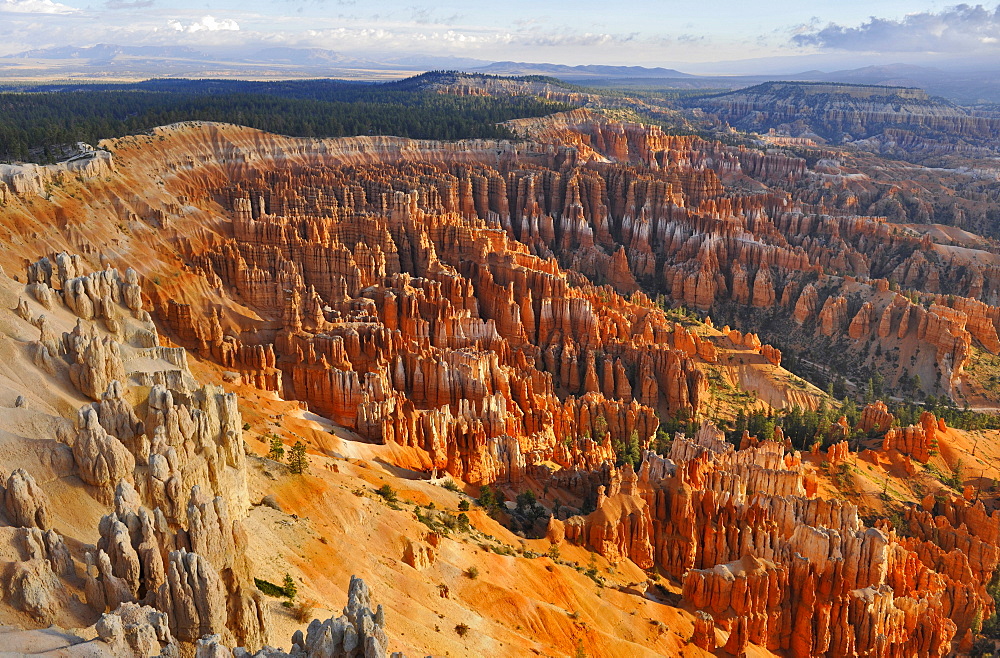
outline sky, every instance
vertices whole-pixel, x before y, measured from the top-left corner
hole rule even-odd
[[[820,1],[684,0],[580,0],[566,1],[510,0],[486,3],[469,0],[443,0],[430,4],[407,0],[0,0],[0,56],[41,48],[109,43],[124,45],[182,45],[210,51],[214,48],[252,50],[274,46],[315,47],[372,58],[413,54],[567,64],[672,66],[691,71],[711,70],[710,62],[748,61],[765,68],[781,61],[907,62],[922,63],[962,58],[1000,61],[1000,9],[995,5],[973,5],[931,1],[867,0]]]

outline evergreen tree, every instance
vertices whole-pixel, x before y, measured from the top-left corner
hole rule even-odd
[[[526,513],[536,506],[537,500],[535,494],[529,489],[517,495],[516,500],[516,506],[518,511],[522,513]]]
[[[284,445],[281,438],[276,434],[272,434],[270,441],[270,446],[269,448],[268,457],[276,461],[282,461],[284,457],[285,451]]]
[[[633,430],[625,447],[625,452],[623,462],[631,464],[636,470],[641,460],[641,450],[639,442],[638,430]]]
[[[480,491],[480,495],[476,502],[491,515],[495,515],[504,507],[504,497],[501,491],[484,484]]]
[[[306,453],[306,445],[301,441],[297,441],[290,450],[288,458],[288,462],[290,470],[293,474],[302,474],[308,470],[308,459]]]
[[[289,600],[293,600],[297,594],[297,587],[293,578],[286,572],[283,582],[283,588],[285,595]]]
[[[599,415],[594,422],[594,440],[602,443],[607,433],[608,424],[606,419],[603,415]]]
[[[863,400],[865,404],[869,404],[875,401],[875,392],[873,379],[869,378],[866,387],[864,395]]]

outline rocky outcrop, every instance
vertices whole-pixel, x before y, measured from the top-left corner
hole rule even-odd
[[[858,424],[858,428],[866,432],[874,431],[880,433],[886,433],[892,425],[895,419],[883,401],[875,401],[867,405],[862,409]]]
[[[123,656],[136,656],[144,658],[179,653],[179,649],[171,635],[166,616],[162,613],[148,606],[141,606],[131,603],[123,603],[112,612],[103,614],[95,626],[98,637],[110,650],[113,654]]]
[[[166,611],[172,632],[181,640],[193,641],[205,635],[219,634],[227,631],[226,626],[227,618],[225,592],[221,578],[209,561],[196,553],[190,553],[183,549],[170,552],[166,583],[161,586],[157,596],[157,608]]]
[[[408,539],[407,538],[402,558],[405,563],[417,570],[423,570],[429,567],[435,561],[435,553],[432,547],[422,542]]]
[[[123,482],[117,488],[114,501],[115,512],[103,518],[100,525],[101,538],[96,555],[88,553],[87,602],[98,610],[113,609],[122,603],[136,601],[163,611],[172,634],[182,641],[193,641],[205,634],[218,634],[227,640],[257,648],[266,642],[268,621],[261,595],[250,583],[250,569],[246,555],[246,537],[240,520],[230,520],[225,499],[205,500],[197,487],[192,488],[185,527],[172,531],[160,507],[151,511],[143,506],[135,489]]]
[[[108,434],[100,423],[99,414],[90,406],[80,407],[76,421],[77,433],[72,448],[81,479],[96,488],[95,494],[101,502],[109,503],[113,501],[114,489],[121,480],[132,481],[135,465],[135,459],[131,452],[115,437]]]
[[[306,632],[296,631],[292,638],[291,655],[308,658],[406,658],[401,652],[388,653],[389,640],[385,630],[385,615],[381,605],[372,611],[371,595],[366,584],[358,577],[352,576],[348,593],[348,603],[339,617],[332,617],[324,621],[315,619],[310,623]],[[241,649],[230,650],[218,635],[210,635],[198,640],[196,658],[228,658],[235,655],[245,655]],[[256,655],[260,658],[280,658],[288,654],[266,647]]]
[[[282,329],[273,343],[249,344],[248,334],[231,335],[214,312],[203,322],[195,309],[166,298],[153,301],[175,334],[256,381],[273,370],[281,375],[266,379],[319,412],[373,440],[422,448],[433,466],[471,482],[516,481],[536,462],[564,459],[553,435],[594,436],[594,420],[601,416],[612,441],[626,442],[635,430],[644,444],[655,430],[654,408],[662,403],[673,412],[696,413],[707,397],[708,383],[696,363],[716,359],[711,341],[683,338],[644,294],[635,294],[627,301],[605,288],[569,286],[567,272],[550,261],[527,253],[514,239],[521,227],[490,235],[481,232],[473,215],[541,203],[544,214],[573,208],[583,222],[589,212],[606,213],[599,192],[608,182],[595,172],[580,171],[557,198],[533,198],[535,182],[526,171],[506,177],[487,167],[454,172],[423,163],[413,167],[442,185],[425,194],[394,192],[381,197],[344,196],[338,191],[358,178],[397,175],[393,170],[374,166],[362,173],[337,169],[295,174],[279,184],[248,179],[226,190],[233,211],[233,239],[190,257],[199,272],[236,288],[263,311],[281,318]],[[649,276],[646,261],[623,248],[605,251],[596,248],[611,239],[606,227],[576,233],[571,222],[562,228],[565,244],[589,244],[585,259],[623,291],[634,291],[633,276]],[[311,176],[330,193],[299,214],[296,189]],[[373,219],[361,225],[344,213],[353,208],[370,208]],[[505,188],[526,196],[513,200],[498,193]],[[656,338],[673,334],[673,350]],[[780,357],[772,347],[767,357],[777,364]]]
[[[43,335],[38,345],[51,355],[66,353],[72,382],[94,402],[78,409],[75,433],[59,438],[69,444],[75,469],[97,499],[114,509],[99,522],[100,541],[84,553],[83,583],[87,606],[104,615],[98,629],[105,645],[146,655],[157,655],[162,645],[173,646],[172,637],[190,643],[207,634],[218,634],[228,642],[238,642],[255,649],[267,641],[267,614],[262,595],[252,586],[243,518],[249,507],[241,418],[236,397],[217,387],[198,385],[189,372],[184,349],[161,346],[145,312],[137,273],[129,269],[123,278],[110,268],[87,276],[81,259],[58,253],[52,260],[42,259],[28,269],[37,294],[43,285],[59,293],[80,320],[59,342],[47,336],[44,318],[38,320]],[[26,589],[16,604],[42,620],[66,603],[57,578],[74,576],[74,564],[59,535],[32,528],[27,538],[29,561],[16,566],[15,581]],[[7,516],[24,525],[47,527],[47,504],[31,477],[16,470],[3,493]],[[120,344],[95,327],[94,320],[104,321],[106,331],[124,338]],[[138,393],[147,399],[140,405],[132,405]]]
[[[922,134],[939,134],[943,142],[958,135],[974,141],[993,134],[1000,122],[996,117],[975,117],[972,111],[949,104],[935,102],[921,89],[893,86],[873,86],[832,83],[824,85],[792,82],[769,82],[707,99],[698,99],[697,106],[716,114],[719,119],[739,128],[763,133],[778,126],[798,125],[801,131],[835,141],[856,140],[874,136],[891,129]]]
[[[744,360],[772,373],[783,357],[764,332],[789,330],[780,343],[813,341],[866,364],[880,350],[901,349],[889,384],[919,372],[925,386],[952,392],[975,343],[993,349],[1000,275],[986,257],[971,261],[878,216],[865,216],[858,179],[847,175],[813,186],[803,159],[667,135],[653,127],[565,117],[532,123],[550,144],[469,143],[449,146],[375,138],[349,142],[227,141],[226,130],[180,167],[185,190],[209,205],[220,198],[226,211],[189,234],[162,233],[183,258],[177,281],[145,282],[151,308],[176,339],[251,384],[294,398],[372,441],[396,444],[425,466],[475,483],[512,482],[535,476],[575,493],[593,493],[598,507],[591,515],[552,522],[551,534],[685,579],[686,594],[705,603],[713,618],[699,626],[704,643],[718,626],[733,653],[753,642],[793,654],[936,654],[970,628],[974,606],[986,611],[981,574],[992,562],[983,546],[991,524],[958,507],[912,514],[921,538],[898,538],[887,528],[865,528],[851,504],[816,498],[816,483],[781,437],[749,437],[737,451],[707,424],[693,438],[676,438],[667,457],[646,453],[639,471],[616,467],[615,445],[648,445],[663,414],[702,418],[713,400],[707,372],[727,380]],[[61,254],[34,264],[17,313],[41,332],[30,356],[56,375],[66,355],[75,385],[97,403],[84,408],[73,447],[81,476],[103,499],[123,484],[87,568],[87,600],[100,611],[131,600],[162,605],[176,634],[231,633],[259,645],[263,614],[239,557],[245,544],[239,521],[248,506],[240,425],[232,397],[191,384],[181,354],[136,331],[145,307],[136,272],[88,271],[81,259]],[[894,431],[887,411],[874,408],[863,413],[862,425],[886,434],[886,447],[918,458],[932,451],[931,426]],[[708,337],[674,322],[662,311],[674,302],[760,323]],[[34,312],[62,303],[84,321],[60,341]],[[171,364],[154,372],[127,371],[132,358]],[[846,444],[837,443],[826,453],[832,464],[845,458]],[[409,547],[413,565],[425,564],[419,544]],[[88,328],[96,321],[115,338],[98,337]],[[959,516],[980,527],[962,532]]]
[[[875,315],[874,308],[871,302],[865,302],[852,320],[848,329],[848,334],[852,339],[857,340],[868,337],[871,333]]]
[[[913,425],[903,428],[892,428],[887,431],[883,440],[882,449],[886,451],[896,450],[921,462],[926,463],[930,458],[932,451],[936,451],[938,446],[938,433],[943,430],[943,418],[940,422],[932,413],[924,411],[921,415],[919,425]]]
[[[67,350],[71,356],[70,377],[73,383],[82,393],[95,400],[99,400],[112,381],[124,381],[126,377],[118,343],[111,338],[86,337],[75,332],[66,336]]]
[[[35,527],[46,531],[50,526],[49,503],[47,495],[37,484],[32,476],[23,469],[15,469],[7,480],[5,489],[2,491],[5,513],[13,525],[24,527]]]
[[[694,631],[691,639],[691,643],[699,648],[709,652],[714,652],[717,646],[717,642],[714,617],[702,610],[695,611]]]
[[[53,571],[49,562],[45,559],[36,558],[25,561],[14,562],[9,568],[6,578],[6,594],[8,599],[15,608],[27,613],[38,623],[47,624],[53,623],[59,610],[65,605],[65,595],[62,583]]]

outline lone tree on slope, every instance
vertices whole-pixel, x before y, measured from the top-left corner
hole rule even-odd
[[[290,450],[288,458],[288,463],[290,470],[293,474],[302,474],[308,470],[308,459],[306,453],[306,445],[301,441],[297,441]]]
[[[281,439],[277,434],[273,434],[270,440],[268,457],[276,461],[280,461],[284,459],[285,450],[284,445]]]

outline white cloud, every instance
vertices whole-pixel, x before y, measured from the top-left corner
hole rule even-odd
[[[793,43],[804,46],[815,46],[852,51],[885,52],[919,52],[962,53],[995,46],[1000,40],[1000,7],[990,9],[980,5],[959,4],[937,12],[927,11],[911,13],[898,20],[873,17],[858,26],[848,26],[831,23],[822,28],[816,25],[802,26],[792,38]]]
[[[0,0],[0,12],[15,13],[38,14],[65,14],[78,13],[80,10],[70,6],[49,0]]]
[[[231,19],[225,19],[219,20],[210,15],[206,15],[199,20],[185,25],[177,20],[172,20],[168,21],[168,27],[180,32],[192,33],[203,32],[232,31],[240,31],[240,26],[236,21]]]

